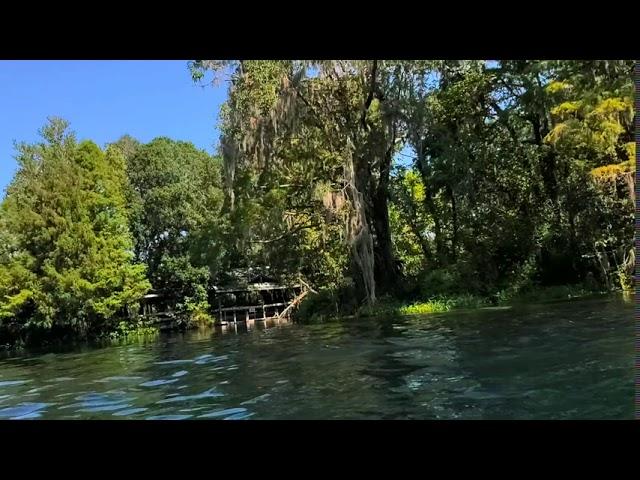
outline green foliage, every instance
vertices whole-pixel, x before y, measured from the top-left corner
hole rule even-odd
[[[357,197],[366,205],[359,221],[366,224],[373,238],[375,282],[384,292],[397,296],[470,295],[494,296],[501,292],[510,297],[539,285],[573,283],[589,278],[602,284],[608,282],[595,259],[595,252],[623,250],[632,239],[632,199],[635,182],[624,162],[634,160],[632,62],[626,61],[501,61],[495,62],[446,60],[417,62],[389,61],[233,62],[230,96],[223,113],[223,148],[227,147],[226,174],[235,208],[230,217],[231,233],[237,245],[231,263],[274,264],[283,272],[302,273],[319,287],[335,290],[343,277],[352,277],[361,299],[365,263],[352,237],[340,227],[353,223]],[[386,158],[404,147],[412,161],[394,159],[386,171]],[[198,71],[221,71],[218,62],[194,64]],[[357,181],[349,182],[349,160]],[[402,281],[393,272],[398,264]]]
[[[424,297],[428,297],[436,295],[449,295],[457,293],[463,288],[460,276],[456,271],[450,268],[442,268],[428,271],[422,274],[419,280],[419,284],[421,289],[421,295]]]
[[[457,309],[475,309],[488,306],[490,302],[485,298],[469,294],[448,296],[442,295],[435,296],[430,299],[418,301],[411,303],[404,303],[397,299],[390,298],[382,299],[379,303],[374,306],[364,306],[357,311],[358,316],[387,316],[410,315],[424,315],[436,313],[442,313]]]
[[[425,267],[425,263],[430,260],[433,254],[429,243],[428,232],[434,227],[424,209],[424,203],[426,199],[424,184],[415,170],[409,170],[399,167],[392,178],[391,189],[391,197],[393,201],[389,207],[389,215],[392,234],[396,255],[403,267],[403,271],[408,277],[413,278],[420,274]]]
[[[570,297],[588,291],[634,288],[635,257],[633,252],[635,187],[634,96],[631,61],[366,61],[198,60],[188,64],[194,81],[205,81],[207,72],[230,78],[229,95],[220,112],[221,158],[211,156],[188,143],[160,137],[145,145],[126,135],[103,150],[91,142],[77,142],[62,120],[51,121],[42,131],[42,143],[18,145],[19,169],[0,208],[0,327],[13,334],[116,332],[140,327],[130,319],[138,300],[151,286],[195,324],[210,324],[208,301],[212,284],[223,282],[228,271],[253,267],[292,282],[302,277],[320,292],[301,303],[300,318],[353,315],[423,313],[481,306],[488,303]]]
[[[498,292],[495,298],[498,304],[511,304],[538,303],[552,301],[569,300],[595,294],[600,292],[593,290],[586,285],[576,285],[539,286],[517,292],[509,289]]]
[[[136,259],[148,265],[148,277],[154,289],[161,291],[178,305],[179,310],[190,311],[186,304],[195,304],[206,311],[207,305],[206,290],[212,277],[216,275],[224,249],[221,239],[221,223],[218,216],[222,205],[220,162],[205,152],[197,150],[192,144],[158,137],[150,143],[136,147],[128,161],[130,224],[134,236]]]
[[[199,326],[213,325],[214,319],[208,312],[209,306],[207,299],[208,299],[208,293],[202,282],[195,282],[186,285],[193,285],[193,296],[185,297],[183,301],[184,303],[179,305],[179,310],[183,310],[188,314],[190,323]]]
[[[361,306],[358,301],[356,295],[355,287],[352,280],[347,277],[337,282],[333,282],[331,287],[326,287],[321,289],[316,293],[310,292],[301,303],[295,314],[296,319],[307,322],[323,320],[330,318],[342,317],[354,315]]]
[[[114,330],[108,333],[108,337],[112,339],[121,338],[142,337],[153,336],[159,334],[158,328],[150,325],[142,320],[132,321],[126,321],[124,320],[119,322]]]
[[[449,311],[451,307],[448,303],[438,300],[430,300],[432,301],[425,302],[415,303],[411,305],[401,307],[399,310],[399,313],[405,315],[421,315],[435,313],[440,313]]]
[[[3,324],[19,325],[18,331],[25,334],[35,331],[47,332],[53,330],[83,334],[93,331],[107,331],[113,328],[115,318],[124,310],[135,307],[138,300],[148,289],[144,265],[133,262],[132,243],[128,228],[125,198],[125,166],[123,158],[115,149],[109,148],[104,152],[91,142],[76,143],[74,136],[66,132],[67,122],[54,119],[42,130],[43,142],[31,145],[19,144],[17,158],[19,169],[8,189],[2,208],[2,233],[7,239],[0,257],[0,314]]]
[[[628,270],[623,268],[619,268],[616,273],[617,273],[618,279],[622,289],[626,292],[631,292],[635,291],[635,282],[634,275],[630,274]]]
[[[470,294],[463,294],[459,295],[452,295],[448,296],[442,295],[435,296],[428,300],[415,302],[410,304],[401,306],[396,308],[397,313],[403,315],[418,315],[447,312],[456,309],[475,309],[488,306],[490,302],[485,298]]]

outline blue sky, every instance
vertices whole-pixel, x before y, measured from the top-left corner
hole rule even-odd
[[[226,96],[226,82],[204,88],[193,84],[185,61],[0,61],[0,199],[13,175],[15,168],[13,140],[32,142],[38,140],[38,129],[44,125],[48,116],[59,116],[69,121],[78,138],[94,140],[101,147],[127,133],[143,142],[147,142],[158,136],[167,136],[177,140],[191,141],[198,147],[213,154],[218,141],[217,121],[219,108]]]

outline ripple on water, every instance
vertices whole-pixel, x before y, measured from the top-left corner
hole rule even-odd
[[[115,381],[136,381],[141,379],[144,377],[136,376],[110,376],[112,377],[101,378],[103,379],[94,380],[94,382],[99,383],[107,383]]]
[[[71,396],[76,394],[78,392],[67,392],[63,393],[55,395],[55,398],[63,398]]]
[[[28,417],[29,418],[35,418],[40,416],[42,410],[51,405],[50,403],[22,403],[16,406],[0,409],[0,419],[20,419]]]
[[[180,409],[179,412],[194,412],[202,410],[206,408],[208,408],[208,406],[204,405],[206,406],[202,406],[190,408]]]
[[[42,391],[45,390],[55,387],[52,385],[45,385],[43,386],[37,387],[27,391],[27,394],[37,394]]]
[[[124,410],[120,410],[112,414],[114,416],[121,416],[134,415],[134,414],[143,412],[148,410],[148,408],[131,408]]]
[[[78,412],[92,412],[112,411],[127,408],[131,406],[129,402],[135,400],[135,397],[126,396],[122,393],[118,393],[102,394],[93,392],[77,396],[74,399],[80,402],[62,406],[57,409],[62,410],[79,408]]]
[[[176,334],[170,342],[82,351],[71,356],[65,353],[33,359],[0,360],[0,419],[76,418],[151,419],[245,420],[257,418],[488,419],[633,418],[633,346],[626,340],[633,328],[627,320],[631,310],[609,312],[589,304],[582,308],[543,307],[549,318],[540,318],[529,311],[513,311],[501,317],[494,313],[450,317],[451,331],[442,330],[440,320],[408,322],[403,319],[385,324],[374,320],[345,325],[299,326],[286,330],[192,341],[188,335]]]
[[[11,386],[16,385],[20,385],[31,382],[33,380],[11,380],[7,381],[0,381],[0,387]]]
[[[42,414],[38,411],[36,412],[29,413],[18,417],[14,417],[11,419],[16,420],[23,420],[41,418]]]
[[[169,414],[167,415],[160,415],[148,417],[146,417],[146,420],[184,420],[192,417],[194,415],[179,415]]]
[[[504,398],[504,394],[501,393],[488,391],[484,389],[477,389],[476,387],[472,387],[461,393],[461,397],[465,399],[480,401],[495,400]]]
[[[231,408],[222,410],[215,411],[204,414],[198,416],[198,418],[213,418],[224,417],[232,415],[242,414],[243,413],[248,412],[246,408]]]
[[[242,402],[241,405],[248,405],[257,403],[261,401],[266,400],[271,396],[268,392],[265,394],[261,395],[246,401]]]
[[[175,379],[164,379],[154,380],[146,382],[140,384],[140,386],[149,387],[153,387],[177,382],[180,379],[176,378],[173,378]]]
[[[215,356],[211,355],[203,355],[201,356],[196,358],[195,364],[201,365],[211,363],[215,363],[223,361],[228,359],[228,355]]]
[[[166,361],[154,362],[155,365],[173,365],[182,364],[193,363],[193,360],[188,360],[190,359],[185,360],[184,359],[180,360],[174,360]]]
[[[223,418],[223,420],[239,420],[246,419],[254,415],[254,413],[251,413],[248,412],[244,413],[240,413],[228,416]]]
[[[132,406],[131,404],[125,403],[118,403],[116,404],[104,405],[85,408],[76,411],[81,412],[95,412],[112,411],[126,409]]]
[[[199,394],[189,395],[185,395],[171,396],[171,398],[166,398],[155,403],[161,404],[178,402],[192,400],[196,400],[200,399],[209,398],[223,397],[225,395],[219,392],[215,392],[212,388],[206,391]]]

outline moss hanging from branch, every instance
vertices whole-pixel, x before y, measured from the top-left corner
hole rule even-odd
[[[363,195],[356,187],[356,183],[353,160],[353,144],[348,140],[345,158],[345,190],[350,203],[346,225],[347,240],[350,244],[353,258],[360,271],[365,292],[365,303],[372,304],[376,302],[376,289],[374,271],[374,257],[373,240],[367,220]]]

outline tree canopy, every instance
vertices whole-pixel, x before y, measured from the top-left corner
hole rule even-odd
[[[89,141],[77,142],[64,121],[55,118],[43,128],[41,143],[17,145],[18,169],[0,209],[0,327],[16,332],[65,331],[82,334],[112,330],[116,322],[133,318],[137,302],[151,287],[167,296],[181,313],[207,316],[212,286],[227,281],[235,269],[266,269],[283,280],[302,279],[320,291],[315,308],[349,312],[372,307],[382,298],[424,299],[452,295],[474,295],[492,299],[508,298],[539,286],[578,284],[597,290],[632,289],[634,282],[635,125],[632,61],[456,60],[424,61],[372,60],[362,61],[200,60],[189,63],[192,80],[201,82],[208,72],[229,78],[228,96],[220,112],[220,152],[214,157],[186,142],[161,137],[144,144],[126,135],[103,149]]]
[[[110,148],[104,151],[90,141],[77,143],[73,135],[67,132],[67,123],[59,119],[54,119],[42,129],[43,141],[34,145],[19,144],[17,158],[19,169],[8,189],[1,210],[2,233],[9,240],[4,243],[0,268],[0,318],[13,320],[34,331],[52,329],[84,333],[92,329],[109,329],[108,324],[124,309],[136,303],[149,287],[145,277],[145,265],[133,262],[132,239],[129,232],[125,193],[126,177],[124,160],[117,150]]]
[[[284,251],[290,268],[312,238],[323,238],[323,249],[313,248],[333,260],[332,280],[323,280],[326,287],[340,283],[339,278],[351,279],[361,301],[372,304],[378,295],[395,295],[429,284],[428,277],[446,275],[458,289],[488,295],[507,289],[518,290],[536,284],[570,283],[595,278],[610,286],[631,281],[634,175],[632,61],[194,61],[190,67],[196,81],[209,70],[230,76],[229,97],[221,115],[228,215],[243,229],[238,236],[260,244],[250,250],[268,258],[271,251],[281,259]],[[300,257],[297,271],[320,281],[327,264],[308,264]],[[619,264],[614,281],[603,261]],[[274,227],[282,231],[279,236],[269,233]]]

